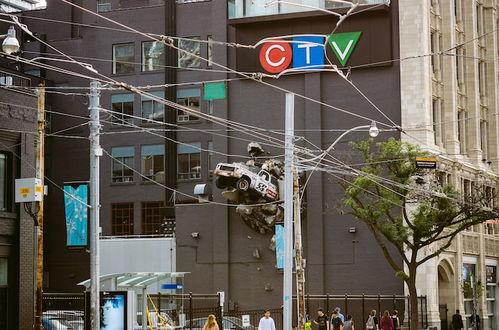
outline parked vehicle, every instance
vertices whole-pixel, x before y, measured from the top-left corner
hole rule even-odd
[[[278,182],[277,178],[266,171],[255,168],[248,167],[240,163],[234,163],[230,164],[226,163],[219,163],[216,167],[214,173],[217,177],[216,183],[217,187],[221,189],[233,187],[240,191],[245,192],[249,191],[257,194],[269,201],[273,201],[277,200],[279,196],[278,191]]]

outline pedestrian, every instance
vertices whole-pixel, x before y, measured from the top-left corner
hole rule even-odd
[[[219,330],[219,328],[216,318],[213,314],[210,314],[202,330]]]
[[[345,321],[344,315],[341,312],[341,311],[340,307],[336,307],[334,310],[337,312],[338,316],[341,320],[342,322],[346,322]]]
[[[388,310],[385,310],[382,317],[381,316],[380,325],[380,329],[383,330],[394,330],[394,326],[393,321],[390,315]]]
[[[464,327],[462,318],[459,310],[456,310],[456,312],[452,317],[452,326],[454,330],[462,330]]]
[[[393,324],[394,330],[399,330],[401,329],[401,325],[400,320],[398,316],[398,311],[396,310],[394,310],[391,317],[392,317]]]
[[[343,325],[343,330],[354,330],[354,323],[351,315],[347,315],[346,318],[346,320]]]
[[[343,323],[339,317],[338,312],[335,310],[332,315],[331,320],[331,330],[342,330],[343,326]]]
[[[276,330],[275,324],[273,319],[270,316],[270,312],[267,308],[267,310],[265,310],[264,316],[260,319],[259,323],[258,330]]]
[[[329,330],[329,320],[327,316],[328,315],[325,315],[322,308],[318,308],[317,313],[318,315],[314,323],[319,326],[318,327],[319,330]]]
[[[379,328],[379,324],[378,319],[376,316],[376,310],[372,310],[368,317],[366,321],[366,329],[371,330],[378,330]]]

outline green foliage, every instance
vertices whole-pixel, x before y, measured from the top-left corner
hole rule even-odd
[[[428,157],[429,153],[414,145],[391,138],[387,141],[374,144],[372,139],[350,144],[363,158],[365,164],[358,175],[349,184],[344,185],[345,191],[344,204],[352,215],[366,224],[383,250],[386,258],[392,258],[384,243],[388,241],[394,245],[406,264],[412,264],[414,270],[421,263],[417,255],[422,248],[430,245],[434,247],[428,258],[436,256],[446,248],[457,233],[475,224],[497,217],[495,212],[484,209],[484,205],[480,200],[464,203],[452,185],[438,185],[435,181],[435,170],[427,169],[423,170],[416,168],[416,157]],[[388,261],[403,279],[407,276],[393,259]],[[415,258],[407,258],[407,251],[411,251]]]
[[[462,291],[465,298],[473,298],[473,289],[471,283],[471,279],[469,278],[466,280],[462,280],[460,283],[461,291]],[[483,293],[484,287],[481,283],[482,282],[475,277],[474,278],[473,282],[475,298],[477,299],[481,297]]]

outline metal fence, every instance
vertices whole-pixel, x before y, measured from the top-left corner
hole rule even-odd
[[[315,318],[317,309],[322,308],[326,314],[330,316],[336,307],[340,308],[343,315],[351,315],[357,330],[365,329],[365,323],[369,313],[373,310],[377,310],[377,315],[381,315],[387,309],[390,313],[397,309],[400,321],[402,326],[408,326],[410,322],[409,296],[397,295],[307,295],[305,300],[307,313],[311,318]],[[426,329],[428,326],[427,309],[427,301],[426,296],[418,296],[419,319],[420,329]],[[296,299],[293,304],[296,305]],[[406,312],[406,305],[408,309]]]
[[[184,329],[198,329],[202,328],[209,314],[214,314],[221,329],[240,329],[257,330],[260,318],[264,315],[264,310],[235,310],[223,311],[220,305],[221,296],[215,294],[154,294],[148,296],[148,308],[154,328],[161,329],[161,318],[176,326],[184,325]],[[352,315],[357,330],[365,329],[365,322],[368,314],[373,309],[381,313],[385,310],[397,310],[402,325],[407,327],[410,320],[410,310],[405,311],[409,304],[409,297],[398,295],[306,295],[306,311],[312,319],[316,317],[317,308],[322,308],[327,315],[331,315],[335,308],[339,307],[344,315]],[[80,330],[85,330],[85,294],[44,294],[43,301],[43,319],[44,329],[63,330],[69,329]],[[418,297],[419,320],[420,329],[426,329],[428,325],[426,295]],[[282,309],[270,309],[271,315],[275,322],[277,329],[282,329]],[[139,310],[137,316],[138,325],[142,325],[142,316]],[[243,327],[243,318],[249,319],[249,327]],[[142,306],[142,298],[139,294],[136,306]],[[293,302],[293,312],[296,311],[296,298]]]
[[[43,296],[43,321],[42,319],[43,328],[47,330],[65,330],[69,329],[78,330],[84,330],[85,324],[85,297],[83,293],[79,294],[49,294],[45,293]]]

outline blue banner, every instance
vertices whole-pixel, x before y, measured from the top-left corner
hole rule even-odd
[[[87,246],[88,217],[88,210],[86,204],[88,201],[88,185],[80,185],[75,188],[72,186],[64,186],[65,213],[66,219],[67,246]]]
[[[275,225],[275,237],[276,259],[276,266],[279,270],[284,268],[284,226],[279,224]]]

